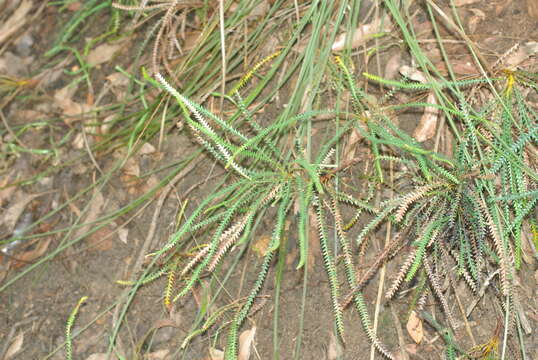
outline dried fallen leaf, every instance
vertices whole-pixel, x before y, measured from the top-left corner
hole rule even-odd
[[[114,231],[112,226],[105,226],[94,232],[86,238],[86,242],[90,250],[100,252],[104,252],[109,250],[113,248],[113,238],[110,234]]]
[[[480,0],[454,0],[454,6],[458,7],[472,4],[482,1]]]
[[[390,31],[391,27],[391,23],[388,21],[384,21],[382,25],[380,19],[375,20],[368,24],[364,24],[360,26],[353,32],[351,42],[351,48],[356,48],[362,45],[368,41],[374,38],[377,34]],[[335,41],[332,46],[332,51],[339,51],[343,50],[346,45],[346,39],[349,35],[346,33],[342,33],[336,37]]]
[[[52,238],[48,238],[45,240],[41,239],[36,247],[31,250],[16,255],[14,259],[14,263],[13,267],[18,268],[23,266],[36,260],[45,254],[51,242]]]
[[[7,187],[6,186],[9,182],[13,180],[12,177],[15,173],[15,169],[8,175],[4,175],[2,179],[0,181],[0,206],[2,206],[7,199],[10,199],[13,193],[16,189],[16,187],[15,186],[11,186]]]
[[[538,1],[536,0],[527,0],[527,7],[529,16],[530,16],[535,19],[538,19]]]
[[[121,241],[125,244],[127,244],[128,234],[129,234],[129,230],[125,228],[122,228],[118,230],[118,236],[120,240]]]
[[[434,137],[439,115],[439,109],[435,107],[429,106],[425,106],[423,114],[418,125],[414,131],[413,136],[417,141],[421,142],[425,141]],[[427,103],[433,104],[437,104],[436,98],[434,93],[430,92],[427,99]]]
[[[425,141],[433,137],[435,134],[439,113],[439,109],[432,106],[426,106],[424,112],[417,127],[414,132],[413,136],[420,142]],[[427,81],[426,76],[418,70],[409,66],[404,65],[400,67],[400,73],[410,79],[422,83],[426,83]],[[435,96],[433,92],[430,92],[428,96],[427,102],[431,104],[437,104]]]
[[[330,341],[327,350],[327,360],[336,360],[342,357],[344,353],[343,351],[343,347],[337,339],[333,332],[331,332],[330,335]]]
[[[0,73],[15,78],[21,78],[28,74],[28,67],[26,63],[25,59],[22,58],[8,51],[4,53],[3,58],[0,58]]]
[[[260,258],[264,256],[265,256],[269,244],[271,239],[271,236],[265,235],[263,235],[254,240],[252,247],[253,252]]]
[[[148,155],[154,153],[155,153],[156,149],[152,144],[146,142],[146,143],[143,144],[140,149],[139,152],[140,155]]]
[[[256,331],[256,327],[255,326],[250,329],[243,331],[239,337],[239,349],[238,360],[249,360],[251,352],[252,346]]]
[[[88,55],[86,60],[89,66],[96,66],[107,62],[111,60],[115,53],[121,48],[121,44],[117,43],[118,44],[106,44],[106,43],[98,46],[91,51]]]
[[[410,79],[411,80],[416,81],[422,83],[426,83],[427,81],[426,76],[420,71],[415,68],[406,65],[402,65],[399,70],[400,74]]]
[[[538,54],[538,42],[527,42],[519,47],[514,53],[507,57],[505,61],[506,66],[512,68],[516,67],[522,63],[530,57]]]
[[[3,360],[8,360],[14,357],[22,348],[22,347],[24,340],[24,333],[21,331],[13,340],[7,349],[4,357]]]
[[[210,359],[213,360],[223,360],[224,358],[224,352],[221,350],[214,348],[210,348],[209,351]]]
[[[8,209],[3,213],[3,216],[0,220],[0,224],[3,223],[7,228],[10,235],[14,230],[18,220],[29,203],[34,199],[44,194],[43,193],[35,194],[26,194],[21,191],[16,193],[14,199],[10,200],[10,205]]]
[[[86,360],[106,360],[108,359],[108,355],[105,353],[93,353],[95,354],[91,354]]]
[[[498,2],[495,8],[495,15],[497,16],[501,14],[512,2],[512,0],[502,0]]]
[[[92,108],[89,104],[80,104],[75,102],[71,99],[76,89],[68,85],[65,87],[56,91],[54,95],[55,105],[62,110],[63,114],[69,116],[75,116],[90,112]]]
[[[103,195],[99,191],[95,191],[89,205],[89,209],[85,218],[84,221],[87,224],[93,223],[97,219],[100,214],[105,202]],[[77,238],[86,234],[87,234],[90,229],[93,225],[85,225],[78,229],[73,238]]]
[[[166,349],[163,349],[152,352],[146,355],[144,358],[150,360],[162,360],[169,355],[170,351],[171,350]]]
[[[401,66],[401,54],[402,53],[398,52],[394,54],[387,60],[384,71],[384,77],[388,79],[392,79],[396,78],[397,75]]]
[[[12,35],[18,31],[22,27],[26,24],[26,22],[30,17],[27,16],[33,6],[33,2],[29,0],[22,0],[19,6],[8,19],[4,22],[0,28],[0,44],[1,44]]]
[[[482,11],[478,9],[470,9],[470,11],[474,14],[469,18],[468,23],[469,32],[471,33],[471,34],[476,32],[477,27],[479,23],[485,20],[486,16],[486,14]]]
[[[67,10],[74,12],[80,10],[82,6],[82,3],[79,1],[75,1],[77,2],[73,2],[67,5]]]
[[[412,311],[406,326],[408,332],[411,338],[418,344],[422,341],[423,335],[423,327],[422,320],[420,319],[415,311]]]

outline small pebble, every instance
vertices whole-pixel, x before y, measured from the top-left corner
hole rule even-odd
[[[34,43],[34,39],[29,33],[25,34],[19,38],[15,45],[16,49],[16,51],[20,56],[25,57],[29,56],[30,55],[32,51],[32,47]]]

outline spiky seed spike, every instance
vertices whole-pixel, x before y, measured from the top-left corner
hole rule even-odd
[[[71,329],[74,323],[77,314],[79,310],[82,305],[88,298],[87,296],[82,296],[68,318],[66,325],[66,329],[65,333],[66,337],[66,345],[65,343],[66,351],[66,359],[68,360],[72,360],[72,338]]]
[[[234,94],[247,84],[254,74],[257,71],[264,65],[282,53],[281,52],[280,50],[264,58],[253,66],[239,81],[229,92],[228,95],[230,96]]]
[[[401,222],[408,208],[412,203],[416,201],[422,197],[428,192],[438,186],[438,184],[430,184],[419,188],[416,190],[406,195],[401,199],[401,203],[396,213],[395,218],[395,222]]]

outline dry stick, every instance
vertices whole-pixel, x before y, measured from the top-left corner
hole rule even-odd
[[[175,188],[175,184],[178,182],[196,167],[198,163],[202,161],[202,158],[199,158],[188,165],[179,173],[173,178],[163,191],[160,196],[157,203],[155,210],[150,226],[149,230],[143,245],[139,253],[137,260],[134,265],[132,271],[133,277],[141,267],[141,266],[152,244],[154,235],[157,227],[157,221],[160,215],[161,210],[170,192]]]
[[[222,116],[223,109],[225,89],[226,75],[226,58],[225,37],[224,14],[224,0],[219,0],[219,17],[220,35],[221,45],[222,67],[221,93],[220,106],[220,113]]]
[[[462,304],[457,292],[456,288],[452,282],[453,281],[450,281],[450,285],[451,285],[454,291],[454,295],[455,295],[457,301],[458,307],[463,317],[464,322],[466,330],[472,342],[473,346],[477,346],[476,341],[474,337],[469,323],[465,314],[465,311]]]
[[[497,269],[497,270],[490,274],[486,279],[479,290],[478,294],[472,302],[467,308],[467,309],[465,314],[468,318],[480,300],[484,295],[486,290],[490,284],[493,277],[497,275],[500,271],[500,269]]]
[[[391,302],[389,305],[396,329],[400,348],[400,353],[402,357],[402,359],[400,360],[409,360],[409,357],[405,348],[406,343],[404,339],[402,326],[401,325],[398,316],[395,309]]]
[[[26,324],[30,323],[39,319],[39,316],[33,316],[28,318],[11,325],[11,327],[10,331],[7,336],[3,338],[5,344],[1,347],[0,352],[0,359],[7,359],[5,356],[8,349],[12,343],[12,340],[18,328]]]
[[[94,165],[96,169],[100,172],[100,174],[104,176],[104,172],[103,171],[97,162],[94,156],[90,146],[89,143],[86,133],[84,125],[81,127],[85,148],[89,156],[91,161]]]
[[[0,117],[7,131],[19,145],[20,146],[25,149],[28,149],[28,145],[27,147],[17,136],[13,131],[9,125],[0,107]]]
[[[381,299],[383,295],[384,290],[384,286],[386,271],[386,263],[384,262],[381,268],[380,279],[379,283],[375,308],[374,315],[373,332],[376,337],[377,335],[377,330],[379,314]],[[392,223],[388,222],[384,246],[386,248],[390,240],[391,234],[391,224]],[[391,186],[393,183],[393,165],[391,160],[389,166],[390,180]],[[376,349],[374,344],[372,342],[371,347],[370,356],[370,360],[374,360],[375,353]],[[392,190],[388,190],[390,191],[390,198],[392,201],[393,195]]]
[[[407,229],[402,233],[397,233],[393,238],[391,242],[387,244],[380,254],[376,256],[376,260],[364,274],[354,287],[346,297],[343,303],[342,307],[345,308],[351,303],[356,292],[361,290],[366,284],[376,273],[380,266],[385,262],[387,258],[391,257],[395,248],[399,243],[402,237],[407,233]]]

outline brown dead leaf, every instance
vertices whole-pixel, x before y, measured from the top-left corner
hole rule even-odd
[[[411,355],[416,355],[418,352],[419,348],[417,344],[414,344],[413,343],[405,345],[405,351]]]
[[[189,31],[185,32],[185,36],[183,40],[183,50],[186,51],[192,50],[199,42],[199,39],[202,34],[202,32],[198,30],[194,30],[196,31]]]
[[[14,357],[22,348],[22,347],[24,340],[24,333],[21,331],[13,340],[7,349],[4,358],[3,356],[3,360],[8,360]]]
[[[507,57],[504,64],[508,67],[514,68],[521,64],[530,57],[538,54],[538,42],[527,42],[519,47],[514,53]]]
[[[140,176],[140,168],[138,159],[134,157],[130,157],[126,162],[123,168],[122,167],[122,172],[126,174],[127,175],[138,177]]]
[[[271,240],[271,236],[265,235],[258,237],[253,243],[252,246],[253,253],[254,252],[258,258],[264,257],[268,248],[268,246]]]
[[[88,55],[86,60],[89,66],[93,67],[107,62],[111,60],[114,55],[121,47],[120,43],[113,44],[109,44],[105,43],[98,46],[91,51]]]
[[[152,154],[156,152],[156,148],[151,144],[146,142],[146,143],[143,144],[140,149],[139,152],[140,155],[147,155]]]
[[[268,13],[268,12],[270,8],[270,4],[266,1],[262,1],[252,9],[249,13],[248,18],[250,19],[258,17],[261,17]]]
[[[344,351],[343,347],[337,339],[333,332],[331,332],[330,335],[330,341],[327,350],[327,360],[336,360],[342,357],[344,353]]]
[[[15,172],[14,170],[8,175],[3,177],[0,181],[0,206],[4,206],[3,205],[6,200],[10,199],[16,188],[15,186],[11,186],[7,187],[6,186],[11,180],[12,182],[12,176]]]
[[[87,237],[86,241],[88,245],[90,250],[99,252],[103,252],[112,249],[113,245],[113,239],[112,232],[115,230],[110,226],[104,226],[104,227],[94,232]]]
[[[238,360],[249,360],[250,358],[253,341],[256,333],[256,328],[254,325],[251,329],[243,331],[239,337],[239,349]]]
[[[454,6],[458,7],[463,6],[464,6],[476,3],[482,1],[480,0],[454,0]]]
[[[527,7],[529,16],[530,16],[535,19],[538,19],[538,0],[527,0]]]
[[[166,349],[162,349],[154,352],[149,353],[144,356],[144,359],[151,360],[163,360],[169,355],[170,351],[171,350]]]
[[[538,234],[534,235],[532,233],[528,228],[527,224],[525,224],[522,231],[521,236],[522,237],[521,242],[521,250],[522,248],[521,254],[523,261],[528,264],[532,264],[536,261],[535,257],[530,254],[535,253],[534,247],[532,241],[532,236],[538,236]]]
[[[437,108],[430,106],[424,108],[424,112],[417,127],[414,132],[413,136],[420,142],[425,141],[432,138],[435,134],[439,112]],[[426,83],[427,81],[426,77],[420,70],[405,65],[400,67],[400,73],[410,79],[422,83]],[[428,96],[427,102],[433,104],[437,104],[434,92],[430,92]]]
[[[512,2],[514,0],[501,0],[499,1],[498,1],[496,6],[495,9],[495,15],[497,16],[501,14]]]
[[[118,230],[118,237],[122,243],[127,244],[128,237],[129,231],[127,228],[122,228]]]
[[[27,20],[30,18],[28,15],[33,5],[33,2],[29,0],[22,0],[19,5],[19,6],[7,20],[0,27],[0,44],[1,44],[12,35],[25,25]]]
[[[39,240],[36,247],[31,250],[16,255],[13,259],[14,260],[13,264],[13,268],[19,268],[33,262],[45,254],[52,239],[48,238]]]
[[[224,358],[224,352],[221,350],[214,348],[210,347],[209,352],[210,360],[223,360]]]
[[[462,75],[471,75],[479,73],[479,70],[474,63],[470,58],[471,57],[465,57],[463,58],[458,60],[454,60],[451,65],[452,65],[452,70],[453,70],[455,74]]]
[[[397,52],[391,56],[390,57],[387,62],[385,66],[384,73],[384,77],[388,79],[395,79],[398,73],[401,66],[401,52]]]
[[[107,360],[108,358],[108,354],[106,353],[93,353],[95,354],[91,354],[86,360]]]
[[[67,5],[67,10],[74,12],[80,10],[82,6],[82,3],[79,1],[75,1],[77,2],[73,2]]]
[[[105,201],[103,196],[100,191],[95,190],[92,199],[90,200],[89,209],[83,223],[90,224],[82,227],[78,229],[74,235],[74,239],[80,237],[87,233],[93,225],[92,224],[99,216],[104,205]]]
[[[68,85],[65,87],[56,91],[54,97],[55,105],[62,110],[63,114],[67,116],[75,116],[84,114],[90,112],[92,108],[89,104],[80,104],[75,102],[71,99],[77,89]],[[72,120],[70,121],[65,121],[69,124]]]
[[[427,79],[423,72],[422,72],[417,69],[407,65],[402,65],[399,69],[400,74],[410,79],[411,80],[416,81],[422,83],[426,83]]]
[[[24,58],[19,57],[11,52],[7,51],[0,59],[0,73],[7,75],[16,79],[21,78],[28,74],[28,67]]]
[[[423,329],[422,320],[420,319],[415,311],[412,311],[406,326],[408,332],[410,336],[415,342],[415,343],[420,344],[423,338]]]
[[[471,33],[475,33],[478,25],[481,22],[485,20],[486,16],[486,14],[482,11],[478,9],[470,9],[470,11],[474,14],[469,18],[468,23],[469,32]]]
[[[363,137],[361,133],[357,129],[353,129],[349,135],[343,153],[343,163],[349,162],[356,157],[357,144],[361,139],[362,141]]]
[[[388,21],[384,21],[381,26],[381,21],[377,19],[368,24],[364,24],[360,26],[353,32],[352,37],[350,44],[351,48],[356,48],[364,44],[373,38],[377,34],[390,31],[392,24]],[[343,50],[346,44],[347,33],[342,33],[336,37],[335,41],[332,46],[332,51],[339,51]]]
[[[107,76],[106,78],[109,83],[110,89],[115,96],[118,101],[123,100],[127,94],[130,80],[127,76],[120,72],[116,72]]]
[[[25,209],[30,202],[34,199],[44,194],[45,193],[33,194],[27,194],[21,191],[20,191],[15,194],[14,200],[10,201],[10,205],[8,209],[4,212],[0,220],[0,224],[3,223],[7,228],[9,233],[12,233],[14,230],[18,220]]]
[[[418,125],[414,131],[413,136],[417,141],[421,142],[425,141],[434,137],[437,125],[439,114],[439,109],[431,106],[425,106],[423,114]],[[427,103],[433,104],[437,104],[436,98],[434,93],[430,92],[427,99]]]

